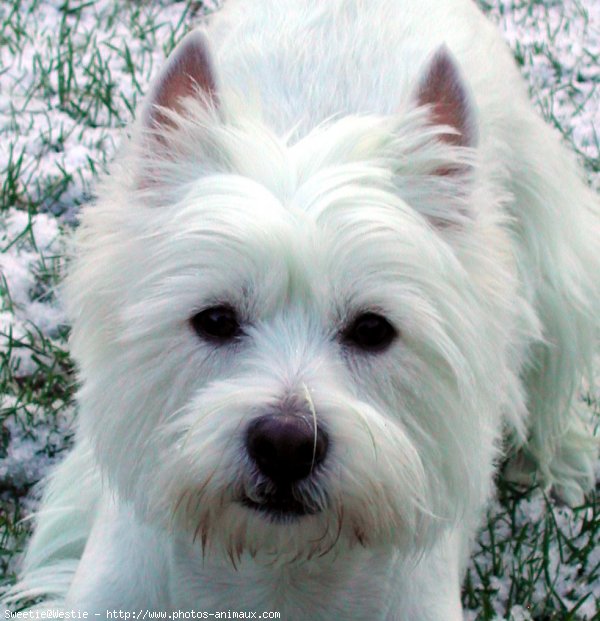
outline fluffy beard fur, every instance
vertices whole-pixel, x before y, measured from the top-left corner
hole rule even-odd
[[[351,555],[358,549],[390,551],[415,563],[453,532],[460,532],[461,549],[443,562],[459,567],[491,489],[493,473],[503,453],[502,436],[522,455],[515,476],[529,475],[522,462],[533,463],[544,483],[574,502],[592,485],[595,443],[575,409],[578,381],[591,362],[596,336],[599,262],[594,243],[599,231],[595,199],[579,180],[572,163],[521,99],[479,87],[484,71],[515,73],[502,51],[491,67],[464,51],[462,39],[452,43],[472,84],[480,110],[479,141],[466,146],[447,140],[457,129],[431,124],[431,107],[416,107],[407,96],[439,36],[427,38],[412,64],[409,51],[394,81],[383,71],[354,89],[341,77],[335,110],[322,92],[315,103],[314,92],[256,56],[242,43],[266,22],[285,31],[285,42],[274,43],[284,67],[292,65],[294,33],[277,24],[282,15],[301,28],[311,3],[258,4],[252,17],[240,19],[235,3],[211,28],[214,42],[227,30],[217,54],[224,84],[242,90],[270,66],[268,83],[282,86],[249,102],[223,87],[217,101],[210,80],[201,81],[175,106],[161,108],[158,128],[142,114],[127,152],[115,166],[97,205],[84,211],[65,293],[73,322],[72,351],[81,371],[79,447],[50,487],[46,507],[65,507],[83,477],[94,491],[86,501],[84,525],[73,526],[73,514],[41,518],[18,594],[53,593],[48,576],[60,569],[66,577],[54,590],[61,606],[98,509],[110,497],[132,510],[138,522],[198,547],[198,557],[278,566]],[[294,489],[299,499],[319,512],[295,521],[275,521],[240,504],[269,485],[244,453],[244,431],[249,421],[289,400],[302,404],[327,428],[333,443],[323,469]],[[366,355],[344,345],[340,336],[352,316],[371,308],[386,314],[398,329],[399,341],[382,355]],[[195,311],[223,302],[237,309],[247,329],[243,340],[219,349],[201,341],[188,323]],[[304,68],[324,77],[338,58],[322,49]],[[367,28],[393,5],[376,2],[351,28]],[[408,611],[413,605],[399,594],[397,602]],[[56,534],[66,526],[71,534],[65,541]],[[340,39],[340,55],[354,46]],[[243,41],[228,49],[228,35]],[[378,52],[365,48],[365,63]],[[339,3],[338,12],[349,11],[351,3]],[[576,218],[564,208],[576,204]]]

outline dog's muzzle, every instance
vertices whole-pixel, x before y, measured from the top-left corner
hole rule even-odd
[[[294,414],[269,414],[253,420],[247,428],[245,445],[248,454],[260,475],[251,498],[246,494],[241,500],[245,506],[263,512],[276,519],[283,519],[316,513],[319,509],[314,503],[308,502],[300,490],[303,481],[309,480],[319,469],[325,460],[329,445],[328,435],[312,418]]]

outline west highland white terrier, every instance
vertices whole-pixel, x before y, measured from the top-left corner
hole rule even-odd
[[[599,219],[596,201],[558,137],[535,114],[509,50],[470,0],[229,0],[204,30],[187,34],[153,83],[128,146],[101,189],[99,203],[84,209],[65,294],[73,326],[71,347],[80,372],[80,421],[75,449],[51,477],[15,597],[43,596],[45,606],[107,615],[107,611],[276,611],[289,620],[449,621],[462,619],[460,588],[470,546],[490,496],[499,461],[512,451],[511,476],[539,481],[572,504],[593,486],[597,444],[578,404],[579,381],[591,369],[600,305]]]

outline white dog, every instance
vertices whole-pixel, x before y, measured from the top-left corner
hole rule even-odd
[[[277,611],[286,620],[352,620],[449,621],[462,619],[460,587],[470,545],[492,491],[494,471],[506,450],[514,451],[512,476],[535,477],[573,504],[592,486],[596,444],[576,403],[580,379],[590,366],[597,336],[600,293],[599,219],[595,200],[554,133],[534,114],[510,53],[470,0],[230,0],[204,32],[191,32],[177,48],[154,83],[128,148],[103,186],[98,204],[84,209],[66,292],[73,327],[71,348],[80,370],[80,424],[75,450],[52,476],[14,597],[43,596],[45,606],[104,614],[108,611]]]

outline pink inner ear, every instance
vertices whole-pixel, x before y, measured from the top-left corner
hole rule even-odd
[[[206,101],[216,102],[216,84],[207,42],[204,35],[199,31],[191,31],[181,42],[169,58],[166,65],[157,79],[146,104],[145,125],[149,127],[153,127],[169,125],[171,121],[157,108],[160,107],[178,112],[182,112],[182,98],[195,95],[199,90],[204,94]]]
[[[443,134],[442,139],[447,143],[458,146],[469,147],[474,146],[476,141],[476,134],[472,108],[466,88],[463,83],[459,70],[445,44],[436,52],[429,65],[419,86],[417,97],[418,105],[430,105],[433,123],[448,126],[457,130],[456,134]]]

